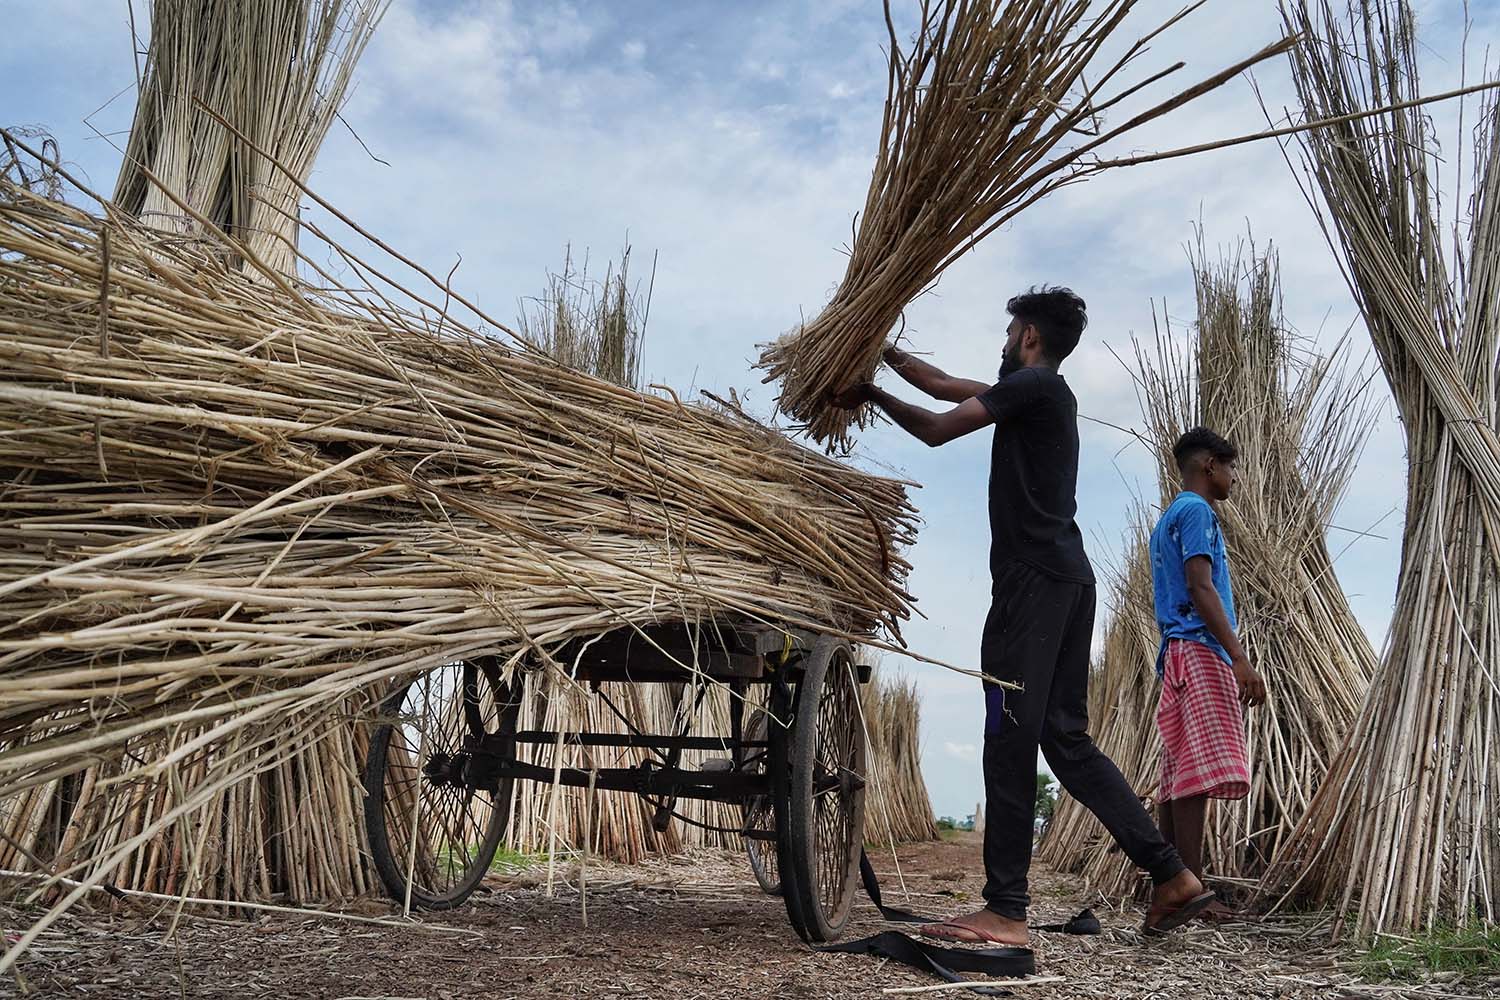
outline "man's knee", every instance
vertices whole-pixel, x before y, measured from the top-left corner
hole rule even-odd
[[[1043,733],[1041,741],[1041,749],[1045,758],[1056,774],[1058,767],[1065,768],[1087,762],[1102,754],[1086,730],[1082,729],[1048,730]]]

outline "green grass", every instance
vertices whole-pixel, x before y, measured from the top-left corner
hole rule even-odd
[[[546,862],[546,856],[542,854],[533,854],[514,850],[501,845],[497,849],[490,866],[491,871],[499,870],[511,873],[531,868]]]
[[[1377,938],[1369,950],[1359,957],[1358,968],[1363,978],[1409,980],[1436,973],[1456,973],[1464,977],[1500,974],[1500,925],[1476,922],[1465,927],[1438,926],[1413,938],[1382,936]]]
[[[489,867],[489,871],[512,875],[544,863],[547,859],[545,854],[531,854],[511,849],[502,844],[498,847]],[[437,860],[440,870],[450,878],[457,876],[467,869],[474,849],[449,846],[438,853]]]

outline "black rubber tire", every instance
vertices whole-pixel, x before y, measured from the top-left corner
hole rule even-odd
[[[815,942],[835,941],[846,926],[859,880],[858,868],[863,839],[867,750],[858,704],[859,680],[849,644],[821,636],[803,662],[788,742],[783,806],[786,822],[780,855],[782,888],[789,915],[804,939]],[[838,785],[818,791],[819,783],[839,778]]]
[[[414,748],[421,745],[421,735],[414,724],[391,721],[378,725],[372,734],[364,777],[365,792],[364,815],[367,837],[376,869],[390,897],[404,903],[407,892],[410,841],[398,830],[394,844],[386,800],[393,780],[415,781],[420,794],[441,795],[425,776],[392,778],[392,743],[398,743],[398,752],[414,759]],[[456,749],[445,745],[456,735],[515,731],[520,703],[509,686],[501,683],[494,663],[481,665],[468,661],[438,668],[396,689],[382,706],[381,716],[392,719],[411,715],[408,698],[425,683],[431,686],[431,678],[456,667],[463,696],[457,732],[434,732],[430,723],[421,727],[427,729],[428,761],[435,752]],[[463,867],[454,869],[455,878],[439,882],[434,862],[432,879],[413,878],[410,894],[412,908],[443,910],[460,906],[480,883],[490,867],[507,825],[513,781],[501,780],[494,794],[471,788],[455,793],[489,798],[489,818],[472,829],[480,835],[474,850],[465,849]],[[478,702],[471,697],[487,687],[491,712],[485,713],[482,695]],[[419,768],[423,762],[399,765],[404,769]],[[472,818],[473,809],[466,805],[462,814]],[[453,867],[451,852],[446,863]]]
[[[791,841],[791,807],[790,780],[791,726],[796,706],[796,691],[778,678],[773,684],[768,704],[769,708],[768,760],[772,803],[775,820],[777,863],[781,894],[790,925],[803,941],[811,941],[807,918],[803,911],[806,894],[798,884],[798,873],[793,866],[793,853]]]
[[[747,837],[744,843],[752,872],[761,888],[768,895],[781,895],[781,883],[779,875],[778,848],[776,842]],[[775,829],[775,816],[772,795],[750,797],[744,805],[743,827],[746,831]],[[766,712],[755,708],[745,729],[745,739],[752,741],[767,740],[768,729]],[[770,769],[768,752],[757,769],[765,773]]]

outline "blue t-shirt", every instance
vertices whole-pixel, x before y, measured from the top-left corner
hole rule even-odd
[[[1187,584],[1186,565],[1189,558],[1207,555],[1211,561],[1211,579],[1224,607],[1231,630],[1237,627],[1226,549],[1218,519],[1211,505],[1197,493],[1180,492],[1163,514],[1152,533],[1149,546],[1152,566],[1155,612],[1162,639],[1156,670],[1161,675],[1167,640],[1183,639],[1201,643],[1213,649],[1227,664],[1231,657],[1210,631],[1192,603]]]

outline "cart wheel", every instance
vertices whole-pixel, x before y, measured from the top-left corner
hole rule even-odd
[[[792,924],[804,939],[818,942],[835,940],[846,925],[858,882],[858,866],[862,845],[866,774],[866,745],[858,701],[858,680],[849,645],[822,636],[803,662],[803,674],[794,696],[791,729],[783,739],[772,737],[773,801],[777,809],[778,839],[782,892]]]
[[[762,890],[769,895],[779,895],[781,891],[777,860],[777,848],[774,841],[746,836],[745,845],[751,869]],[[776,829],[771,795],[751,796],[744,804],[743,828],[747,834],[753,832],[770,833]],[[767,739],[767,717],[764,709],[755,709],[745,730],[746,740],[763,741]],[[760,751],[759,761],[749,766],[753,772],[763,774],[768,772],[768,756],[766,751]]]
[[[502,778],[484,789],[475,782],[470,765],[473,759],[466,741],[515,731],[520,704],[510,685],[503,684],[494,661],[462,661],[430,670],[393,692],[381,708],[382,722],[372,734],[365,776],[365,823],[374,864],[392,898],[404,903],[409,889],[412,907],[447,910],[461,904],[487,873],[508,821],[512,781]]]

